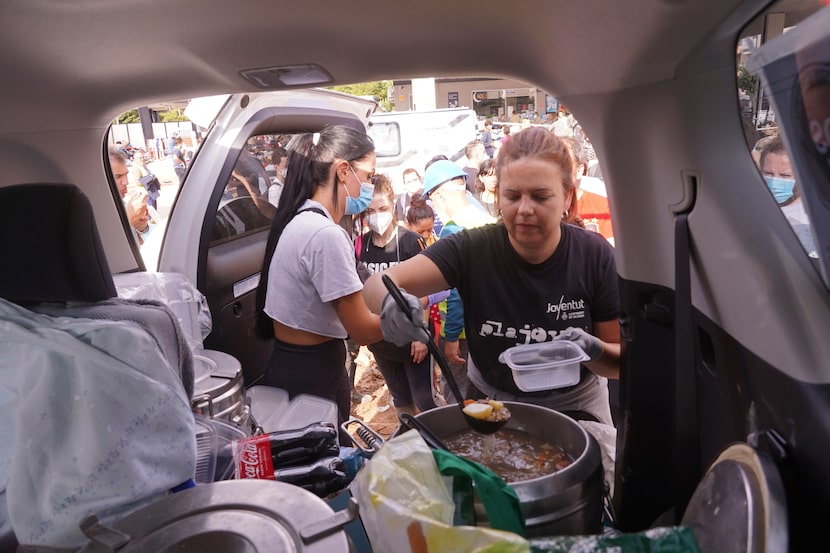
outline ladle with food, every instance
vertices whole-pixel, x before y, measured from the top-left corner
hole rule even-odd
[[[502,403],[492,400],[480,400],[466,403],[457,403],[468,426],[480,434],[493,434],[502,428],[510,419],[510,412]],[[416,320],[400,290],[388,275],[383,274],[381,278],[389,293],[403,313],[414,318],[410,321],[417,326],[423,326],[427,336],[431,336],[428,326],[422,319]],[[430,352],[436,359],[454,395],[460,402],[463,398],[445,357],[433,340],[429,339],[426,344]]]

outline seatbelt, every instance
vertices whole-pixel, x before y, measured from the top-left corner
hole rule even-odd
[[[691,208],[675,215],[675,352],[674,397],[675,408],[673,464],[674,480],[675,517],[678,524],[700,478],[700,451],[697,409],[697,396],[695,350],[696,336],[693,321],[693,308],[691,299],[690,238],[688,217]]]

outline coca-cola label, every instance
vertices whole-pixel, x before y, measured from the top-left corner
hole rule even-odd
[[[274,470],[268,434],[234,440],[234,457],[236,461],[235,479],[266,479],[275,480]]]

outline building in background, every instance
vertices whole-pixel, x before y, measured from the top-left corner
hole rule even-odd
[[[446,78],[399,80],[393,81],[390,99],[395,103],[395,111],[413,111],[429,109],[455,107],[468,107],[474,109],[480,118],[490,118],[494,120],[509,121],[514,112],[518,112],[521,119],[531,119],[541,123],[548,111],[555,112],[559,109],[559,103],[545,91],[516,80],[482,77],[468,77],[464,78]],[[434,92],[434,99],[425,98],[425,91],[431,86]]]

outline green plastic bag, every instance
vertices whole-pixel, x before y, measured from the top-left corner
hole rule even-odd
[[[485,509],[490,527],[515,533],[525,536],[525,521],[521,511],[520,501],[515,491],[499,476],[483,465],[458,456],[450,452],[436,449],[433,454],[441,474],[453,477],[453,495],[458,512],[462,511],[466,516],[463,520],[468,524],[475,524],[473,509],[473,483]]]

